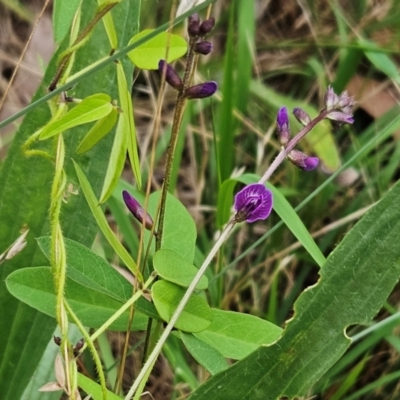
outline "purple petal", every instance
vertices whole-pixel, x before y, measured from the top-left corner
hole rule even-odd
[[[263,184],[259,184],[251,184],[245,187],[235,195],[234,207],[237,212],[236,217],[236,222],[241,222],[245,220],[250,223],[260,220],[264,220],[270,215],[273,204],[272,192],[266,188]]]
[[[327,118],[335,121],[340,122],[351,124],[354,122],[354,118],[350,115],[340,111],[332,111],[334,112],[330,112],[327,116]]]
[[[302,169],[306,171],[310,171],[315,169],[319,165],[319,161],[320,161],[318,157],[307,157],[304,161],[304,166]]]
[[[146,212],[145,211],[137,200],[128,192],[124,190],[122,194],[123,195],[123,199],[126,205],[132,214],[140,223],[144,225],[146,229],[151,230],[153,227],[153,221],[150,215]]]
[[[210,97],[212,95],[217,91],[218,86],[216,82],[214,81],[209,81],[204,83],[203,83],[189,87],[186,91],[185,94],[188,99],[194,99]]]

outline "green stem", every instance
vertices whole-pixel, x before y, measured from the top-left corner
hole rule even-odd
[[[189,49],[186,66],[184,74],[182,87],[178,92],[171,131],[171,136],[167,151],[167,157],[161,196],[160,203],[160,210],[158,222],[158,226],[156,240],[156,251],[161,248],[166,207],[166,201],[168,193],[176,147],[187,100],[185,96],[186,90],[190,85],[193,64],[195,56],[194,45],[198,39],[191,38],[189,44]]]
[[[100,384],[102,389],[103,399],[107,400],[107,392],[106,381],[101,361],[94,344],[93,339],[89,335],[85,328],[82,324],[79,319],[73,311],[66,300],[64,302],[65,308],[80,331],[85,340],[85,344],[89,349],[92,355],[99,377]],[[80,354],[83,350],[83,347],[80,351]]]

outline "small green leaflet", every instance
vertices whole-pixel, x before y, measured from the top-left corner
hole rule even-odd
[[[181,37],[177,35],[166,33],[168,32],[163,32],[128,53],[128,55],[131,60],[138,68],[151,70],[158,69],[158,64],[161,59],[167,59],[168,63],[183,56],[187,51],[187,42]],[[129,45],[144,37],[154,30],[147,29],[135,35],[130,41]]]

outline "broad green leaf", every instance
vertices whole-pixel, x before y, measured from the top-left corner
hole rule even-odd
[[[199,339],[207,343],[219,351],[225,357],[235,359],[241,359],[245,357],[262,345],[268,345],[277,340],[283,332],[281,328],[267,321],[251,315],[236,312],[212,309],[212,321],[206,330],[193,334]]]
[[[44,126],[39,136],[40,140],[45,140],[62,132],[80,125],[98,120],[106,116],[112,111],[113,107],[110,96],[106,94],[101,93],[99,94],[95,94],[87,97],[65,114],[58,119],[51,122]]]
[[[68,1],[60,0],[55,0],[53,4],[53,25],[54,39],[56,43],[59,43],[65,38],[69,31],[75,14],[78,9],[81,0],[72,0]]]
[[[210,372],[211,376],[226,369],[230,366],[221,353],[212,346],[205,342],[199,339],[195,336],[191,334],[180,332],[180,336],[187,349],[196,361]]]
[[[106,135],[111,131],[115,124],[117,120],[118,114],[117,110],[113,108],[111,112],[103,118],[98,120],[92,127],[80,143],[76,151],[78,154],[82,154],[88,151]]]
[[[134,65],[141,69],[158,69],[158,64],[161,59],[167,59],[167,62],[171,62],[183,56],[187,51],[187,42],[180,36],[164,32],[160,33],[160,34],[144,43],[128,53],[128,55]],[[130,40],[129,44],[131,44],[146,36],[154,30],[146,29],[136,35]]]
[[[113,192],[122,173],[126,157],[126,153],[128,144],[128,138],[126,134],[126,120],[122,114],[120,114],[117,125],[116,132],[112,149],[111,154],[109,160],[107,171],[102,191],[99,202],[102,204],[106,201]]]
[[[78,373],[78,386],[86,392],[86,394],[90,394],[91,395],[91,399],[96,400],[104,400],[104,398],[101,386],[96,382],[91,379],[80,373]],[[107,393],[107,399],[110,400],[121,400],[122,398],[118,396],[114,393],[108,390]]]
[[[134,273],[138,273],[137,265],[127,251],[119,241],[110,227],[94,193],[87,178],[77,163],[73,161],[80,185],[92,213],[100,229],[114,250],[129,269]],[[139,273],[137,277],[142,277]]]
[[[179,200],[169,193],[168,193],[166,205],[166,210],[164,224],[164,231],[162,241],[162,249],[166,249],[173,250],[189,263],[193,263],[195,250],[196,232],[196,227],[193,219],[183,204]],[[154,220],[157,212],[158,204],[161,191],[157,191],[150,195],[148,203],[148,211]],[[145,233],[146,242],[148,242],[150,234],[147,230]]]
[[[210,324],[212,317],[211,310],[206,301],[196,294],[193,293],[175,325],[176,328],[187,332],[199,332],[207,328]],[[152,296],[154,304],[161,318],[165,321],[169,321],[185,293],[185,289],[170,282],[162,280],[158,280],[152,287]]]
[[[11,294],[20,300],[43,313],[55,318],[56,304],[56,299],[54,288],[53,278],[50,267],[31,267],[29,268],[22,268],[14,272],[7,277],[6,282],[7,288]],[[69,304],[84,325],[93,328],[98,328],[122,306],[122,303],[106,295],[83,286],[67,278],[65,296]],[[119,331],[126,331],[129,319],[129,311],[126,311],[119,319],[112,324],[109,329]],[[132,330],[142,330],[146,329],[147,323],[147,317],[136,310]]]
[[[341,165],[341,161],[338,149],[335,142],[330,122],[324,119],[317,125],[304,138],[308,145],[321,160],[328,169],[335,172]],[[289,116],[292,134],[297,133],[302,127],[292,114],[291,110],[296,107],[300,107],[309,114],[311,118],[315,118],[319,114],[318,110],[304,101],[294,101],[291,97],[287,97],[277,93],[268,87],[257,81],[253,80],[250,87],[251,92],[266,103],[267,106],[271,108],[273,112],[277,112],[280,107],[285,106],[289,109]]]
[[[188,262],[184,259],[176,252],[168,249],[161,249],[154,254],[153,263],[154,268],[160,277],[181,286],[186,287],[190,285],[198,270],[193,264]],[[206,276],[203,275],[196,287],[197,290],[205,290],[208,286],[208,280]]]
[[[294,317],[288,322],[280,340],[268,347],[262,347],[221,374],[216,375],[192,394],[191,399],[202,400],[208,399],[219,400],[223,399],[240,400],[247,398],[264,400],[266,398],[274,399],[284,396],[291,398],[304,396],[307,391],[328,369],[332,367],[350,346],[351,341],[346,334],[346,327],[357,324],[369,324],[389,295],[400,276],[400,248],[397,243],[400,232],[400,209],[397,204],[400,194],[400,182],[398,182],[353,228],[331,254],[320,272],[321,277],[317,284],[304,291],[294,305]]]
[[[125,302],[130,299],[133,293],[133,288],[131,284],[104,259],[79,243],[65,238],[65,245],[67,256],[67,276],[72,280],[85,287],[106,295],[120,302]],[[152,303],[140,298],[136,303],[136,307],[143,313],[153,318],[157,319],[158,315]],[[50,254],[50,237],[42,237],[37,239],[40,247],[49,260]]]
[[[130,91],[128,88],[126,79],[122,64],[118,62],[116,65],[117,69],[118,89],[122,112],[121,118],[124,118],[125,133],[127,137],[128,149],[128,153],[133,173],[139,190],[141,189],[141,174],[137,144],[136,131],[133,118],[133,112],[132,99]]]
[[[48,264],[34,238],[49,234],[49,205],[52,180],[54,176],[54,164],[41,157],[26,157],[21,150],[21,145],[36,131],[45,125],[51,118],[48,102],[40,100],[48,94],[46,90],[55,73],[59,55],[67,48],[69,41],[67,37],[60,46],[46,70],[45,77],[32,101],[36,106],[25,109],[26,114],[0,168],[0,254],[20,235],[19,231],[25,226],[29,227],[26,248],[17,256],[3,264],[0,269],[0,311],[1,319],[8,322],[1,327],[0,354],[0,396],[2,400],[11,400],[20,399],[38,364],[53,334],[56,325],[55,320],[35,310],[13,297],[5,288],[5,277],[21,266],[42,265]],[[68,183],[76,194],[71,194],[62,205],[61,224],[64,235],[90,247],[98,229],[80,189],[78,190],[71,159],[79,142],[87,133],[87,126],[79,126],[70,131],[65,137],[66,150],[65,165]],[[92,94],[95,87],[98,92],[107,93],[112,98],[117,98],[117,87],[115,67],[110,63],[88,76],[78,84],[74,83],[73,96],[82,99]],[[87,175],[96,195],[100,192],[112,143],[112,135],[99,142],[95,152],[78,159],[82,168]],[[72,73],[82,70],[90,63],[109,55],[109,44],[102,25],[98,24],[83,48],[76,55]],[[123,1],[113,11],[113,16],[120,22],[116,27],[120,45],[122,49],[134,33],[138,25],[140,1],[135,2]],[[86,26],[92,19],[96,11],[96,1],[82,1],[82,27]],[[40,142],[40,149],[52,151],[52,140]],[[132,76],[129,67],[133,64],[128,60],[123,60],[126,65],[127,76]],[[15,199],[26,199],[23,206]]]
[[[279,190],[269,183],[266,183],[267,188],[271,190],[273,194],[273,209],[279,216],[316,262],[321,267],[326,261],[324,256],[297,214],[296,212]],[[246,184],[256,183],[259,179],[258,175],[250,174],[243,174],[242,176],[226,180],[221,186],[220,192],[218,198],[217,217],[220,228],[228,221],[231,211],[234,197],[233,192],[237,182],[240,182]]]

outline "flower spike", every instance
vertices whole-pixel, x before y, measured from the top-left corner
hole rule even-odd
[[[266,188],[263,184],[256,183],[245,186],[244,188],[235,195],[234,207],[236,211],[235,220],[237,222],[241,222],[246,221],[250,223],[260,220],[264,220],[270,215],[273,204],[273,199],[272,192]]]

